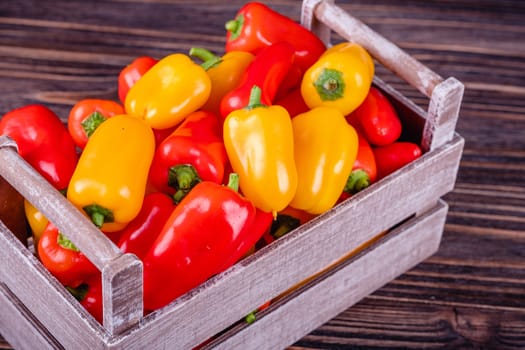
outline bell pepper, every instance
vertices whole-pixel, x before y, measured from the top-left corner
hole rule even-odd
[[[292,66],[294,50],[292,45],[285,42],[280,42],[265,48],[258,53],[255,58],[246,69],[244,74],[238,86],[223,97],[220,108],[221,116],[225,119],[232,111],[244,108],[248,104],[252,87],[256,85],[262,89],[261,102],[266,105],[272,104],[283,81],[287,76]]]
[[[343,191],[343,196],[347,198],[356,193],[366,188],[371,184],[375,182],[377,178],[377,168],[374,154],[371,146],[362,133],[357,132],[358,138],[358,152],[351,173],[348,178]]]
[[[94,224],[104,232],[112,232],[121,230],[126,225],[139,213],[145,193],[149,168],[153,157],[155,144],[153,133],[151,129],[143,120],[126,115],[119,115],[110,118],[99,126],[90,138],[80,158],[68,188],[67,197],[76,207],[83,211],[90,217]]]
[[[142,207],[138,215],[126,226],[121,235],[117,245],[123,252],[135,254],[140,260],[144,257],[162,229],[167,220],[173,211],[175,207],[173,200],[165,194],[160,192],[154,192],[146,195],[144,199]]]
[[[226,152],[222,138],[222,123],[217,116],[210,112],[198,111],[189,115],[179,127],[159,145],[154,156],[149,174],[149,182],[159,191],[172,195],[177,204],[199,181],[211,181],[217,183],[222,183],[224,179],[225,166],[228,161]]]
[[[344,115],[338,109],[327,107],[318,107],[292,118],[295,160],[299,176],[296,194],[289,206],[314,214],[321,214],[334,206],[343,190],[357,155],[358,145],[358,137],[354,128],[346,122]]]
[[[295,59],[296,64],[301,68],[302,72],[306,71],[320,56],[325,51],[326,46],[315,34],[292,19],[276,11],[261,3],[255,2],[249,2],[241,7],[233,20],[228,21],[225,26],[227,30],[225,50],[228,52],[234,50],[247,51],[256,54],[266,46],[280,42],[287,42],[294,45]]]
[[[422,154],[422,150],[419,145],[412,142],[404,141],[400,141],[387,145],[373,148],[374,156],[376,160],[377,168],[377,174],[378,180],[383,178],[420,157]]]
[[[246,69],[253,60],[255,56],[249,52],[241,51],[231,51],[220,57],[205,49],[201,48],[191,48],[189,54],[190,56],[198,58],[204,62],[201,65],[209,75],[211,82],[211,91],[208,99],[201,109],[220,115],[220,104],[223,97],[229,92],[238,86],[243,76]]]
[[[149,126],[156,129],[166,129],[177,125],[189,114],[201,108],[208,100],[211,90],[211,81],[204,68],[192,61],[189,56],[179,53],[174,53],[163,58],[146,72],[130,89],[125,99],[125,109],[127,114],[144,119]]]
[[[350,53],[359,57],[366,62],[368,67],[370,76],[374,77],[375,71],[375,67],[373,59],[366,49],[360,45],[356,43],[349,42],[345,41],[347,42],[342,42],[334,45],[328,48],[324,52],[321,56],[322,57],[335,52],[346,52]]]
[[[310,109],[306,104],[302,96],[300,88],[296,88],[281,98],[276,100],[274,104],[279,105],[285,108],[288,112],[291,118],[293,118],[297,115],[306,112]]]
[[[283,107],[277,105],[267,106],[261,103],[260,95],[261,89],[257,86],[253,86],[250,101],[245,108],[230,113],[224,122],[223,129],[225,146],[233,171],[239,175],[241,191],[256,207],[268,212],[277,212],[285,208],[290,202],[295,194],[297,186],[297,171],[294,160],[294,146],[292,124],[289,114]]]
[[[154,65],[159,61],[149,56],[141,56],[136,58],[129,64],[120,71],[118,78],[118,93],[119,99],[124,105],[127,94],[132,86]]]
[[[88,139],[93,133],[98,126],[108,118],[117,115],[124,113],[124,108],[118,103],[110,100],[96,99],[84,99],[77,102],[70,111],[68,118],[68,130],[77,147],[83,149]]]
[[[78,157],[74,141],[65,126],[54,112],[45,106],[35,104],[25,106],[11,111],[4,115],[0,121],[0,135],[8,135],[17,142],[19,155],[25,160],[59,191],[67,187],[78,161]]]
[[[311,214],[299,209],[298,209],[289,206],[277,213],[276,219],[274,219],[270,228],[263,236],[264,244],[265,245],[269,244],[314,218],[316,215]]]
[[[59,282],[66,286],[73,287],[77,287],[91,277],[100,271],[92,264],[86,256],[76,248],[72,242],[59,232],[58,228],[49,222],[43,232],[38,245],[38,256],[41,262],[51,274],[57,278]]]
[[[24,199],[24,210],[26,219],[29,226],[31,230],[33,239],[33,244],[36,250],[38,243],[43,232],[47,226],[49,220],[44,216],[42,212],[35,207],[26,199]]]
[[[153,311],[163,306],[231,266],[236,262],[249,250],[268,228],[272,220],[272,215],[256,209],[252,203],[237,192],[237,176],[233,173],[227,186],[207,181],[199,182],[174,210],[153,245],[144,258],[144,304],[145,310]]]
[[[375,146],[382,146],[390,144],[398,140],[402,132],[402,123],[395,109],[387,97],[377,88],[371,87],[369,92],[363,102],[352,114],[359,124],[362,131],[369,142]]]
[[[311,108],[322,106],[337,108],[345,115],[349,114],[357,108],[365,99],[371,86],[374,74],[370,74],[370,63],[361,55],[351,51],[346,51],[342,50],[333,52],[322,56],[305,72],[301,85],[301,90],[305,103]]]
[[[101,273],[98,273],[89,278],[83,283],[77,287],[73,288],[71,287],[67,287],[68,290],[93,317],[101,324],[103,323],[103,306],[102,302],[103,298],[102,293],[102,282]]]

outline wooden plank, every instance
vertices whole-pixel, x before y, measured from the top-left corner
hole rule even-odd
[[[42,349],[40,350],[62,349],[61,345],[55,339],[25,307],[15,295],[9,290],[5,284],[0,283],[0,311],[0,329],[2,329],[2,334],[14,348],[21,350],[26,349]]]
[[[73,297],[40,263],[35,256],[18,241],[2,222],[0,222],[0,266],[6,266],[10,268],[0,269],[0,280],[40,322],[65,348],[74,349],[101,349],[109,335],[102,326],[87,313],[84,309]],[[4,324],[1,332],[8,334],[19,326],[16,322]],[[5,317],[11,317],[11,313],[5,310]],[[18,319],[14,313],[13,320]]]
[[[381,232],[411,216],[427,203],[435,201],[453,188],[464,140],[457,136],[452,142],[437,150],[426,154],[402,170],[387,177],[352,198],[242,261],[223,273],[211,279],[166,307],[145,317],[140,324],[110,343],[111,347],[148,346],[153,349],[168,346],[175,348],[187,348],[195,346],[210,336],[219,332],[251,311],[256,305],[260,305],[322,269]],[[202,327],[202,319],[215,320]],[[159,333],[164,336],[159,342]]]
[[[319,277],[285,298],[266,312],[261,312],[255,322],[249,325],[244,323],[221,336],[204,349],[282,349],[292,344],[303,336],[340,313],[374,291],[436,252],[439,246],[448,208],[441,200],[436,207],[423,215],[408,221],[388,234],[373,245]]]
[[[137,323],[143,315],[142,286],[142,262],[133,255],[123,255],[119,248],[97,229],[87,217],[78,210],[16,152],[16,143],[6,136],[0,136],[0,175],[5,179],[39,210],[87,256],[102,273],[104,295],[103,310],[104,325],[111,334],[116,334]]]

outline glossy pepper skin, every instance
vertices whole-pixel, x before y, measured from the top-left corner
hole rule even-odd
[[[43,214],[26,199],[24,199],[24,208],[25,216],[31,230],[33,238],[33,243],[35,248],[38,248],[38,243],[42,234],[47,226],[48,220]]]
[[[232,51],[227,53],[222,56],[218,56],[207,50],[202,48],[192,48],[189,53],[190,56],[198,58],[204,62],[201,65],[209,75],[211,82],[211,91],[208,99],[201,109],[220,115],[220,106],[222,98],[229,92],[238,86],[249,64],[254,60],[255,56],[249,52],[241,51]]]
[[[0,135],[7,135],[16,141],[18,148],[18,153],[49,182],[58,190],[66,189],[76,166],[78,159],[76,148],[72,138],[67,129],[58,116],[50,109],[42,105],[35,104],[26,106],[10,111],[0,119]]]
[[[240,195],[235,189],[235,180],[227,186],[205,181],[198,184],[181,202],[172,213],[159,236],[144,258],[144,304],[145,310],[153,311],[165,305],[237,262],[255,243],[269,226],[272,220],[271,214],[258,211],[250,201]]]
[[[211,81],[204,68],[192,61],[188,55],[176,53],[164,57],[152,67],[130,88],[125,101],[125,109],[127,114],[141,118],[150,126],[155,129],[166,129],[177,125],[189,114],[201,108],[208,100],[211,90]]]
[[[82,284],[75,288],[69,287],[67,288],[69,291],[91,315],[101,324],[103,323],[103,306],[102,302],[103,298],[102,291],[102,279],[100,271],[99,273],[94,275],[87,279]]]
[[[390,144],[398,140],[402,132],[402,123],[395,109],[389,100],[380,90],[375,87],[371,87],[370,90],[362,104],[352,113],[352,117],[357,121],[362,131],[370,143],[375,146],[382,146]]]
[[[112,100],[96,99],[84,99],[77,102],[70,111],[67,124],[69,132],[77,147],[83,149],[88,139],[99,125],[107,119],[115,115],[124,114],[124,109],[122,105]]]
[[[364,135],[361,132],[357,131],[358,139],[358,150],[356,158],[350,174],[345,185],[341,199],[345,199],[369,186],[377,180],[377,168],[374,154],[371,146]]]
[[[225,49],[227,52],[235,50],[247,51],[256,54],[262,49],[269,45],[284,41],[294,45],[295,59],[296,63],[304,73],[320,56],[325,51],[326,47],[324,43],[313,33],[301,25],[290,18],[283,15],[263,4],[258,2],[249,2],[241,7],[236,15],[235,19],[226,23],[227,32]]]
[[[241,192],[258,208],[267,212],[277,212],[285,208],[290,202],[295,194],[297,186],[297,171],[294,160],[294,147],[292,123],[288,112],[281,106],[268,106],[260,104],[260,89],[256,85],[252,90],[251,99],[246,108],[231,112],[224,122],[223,129],[225,146],[233,171],[239,175]]]
[[[422,150],[419,145],[412,142],[403,141],[399,141],[388,145],[379,147],[374,147],[373,150],[377,166],[377,175],[378,179],[381,179],[420,157],[422,154]]]
[[[266,105],[272,105],[278,91],[283,81],[287,76],[292,66],[294,55],[293,46],[285,42],[280,42],[266,47],[257,54],[255,58],[246,69],[244,74],[238,86],[225,95],[221,101],[220,109],[222,118],[226,118],[232,111],[241,109],[247,106],[250,98],[252,88],[255,84],[262,90],[261,97],[261,102]]]
[[[142,207],[139,213],[126,227],[123,231],[117,245],[124,253],[134,253],[140,260],[144,257],[162,229],[167,220],[175,208],[175,204],[169,196],[160,192],[154,192],[146,195],[144,199]]]
[[[335,108],[345,115],[351,113],[363,102],[367,95],[371,85],[373,77],[370,73],[370,63],[364,59],[361,55],[351,52],[342,50],[333,52],[322,56],[305,72],[301,85],[301,90],[305,103],[311,108],[322,106]]]
[[[118,78],[118,93],[119,99],[124,105],[127,94],[132,86],[154,65],[159,61],[153,57],[147,56],[141,56],[136,58],[129,64],[120,71]]]
[[[354,128],[346,122],[344,115],[338,109],[326,107],[317,107],[308,112],[299,115],[292,119],[295,160],[299,176],[296,194],[289,206],[314,214],[320,214],[332,208],[336,203],[345,185],[357,155],[358,145],[358,137]]]
[[[181,125],[175,129],[173,133],[164,140],[156,149],[149,174],[149,182],[159,191],[172,195],[177,203],[200,181],[211,181],[217,183],[223,183],[225,171],[228,160],[222,136],[222,123],[216,115],[210,112],[198,111],[189,115]]]
[[[361,45],[354,43],[345,41],[332,46],[323,52],[321,57],[336,52],[344,52],[349,53],[361,58],[365,62],[367,63],[368,68],[370,76],[374,77],[375,71],[375,67],[373,59],[369,53]]]
[[[77,287],[91,277],[99,272],[97,268],[64,236],[60,232],[52,223],[48,224],[43,232],[38,245],[38,255],[40,260],[50,273],[58,279],[63,285],[71,287]]]
[[[121,230],[139,213],[145,193],[148,174],[154,152],[155,143],[152,130],[143,120],[126,115],[119,115],[110,118],[99,126],[89,140],[80,158],[68,188],[67,197],[74,205],[85,212],[92,220],[95,225],[105,232],[112,232]]]

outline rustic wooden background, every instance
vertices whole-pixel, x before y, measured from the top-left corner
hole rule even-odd
[[[450,210],[441,247],[438,253],[297,342],[292,349],[335,348],[418,348],[507,349],[525,348],[525,6],[525,2],[508,0],[436,0],[428,1],[404,0],[335,0],[339,4],[443,76],[454,76],[465,83],[466,91],[457,130],[467,140],[455,190],[446,197]],[[44,103],[65,118],[73,103],[84,97],[116,98],[116,78],[120,69],[138,55],[151,55],[158,58],[175,51],[186,52],[192,46],[200,46],[222,53],[224,40],[223,22],[233,17],[244,1],[114,0],[0,0],[0,114],[29,103]],[[301,2],[297,0],[270,0],[264,3],[298,20]],[[422,106],[426,106],[426,99],[379,68],[378,74]],[[10,345],[0,338],[0,349],[9,349]]]

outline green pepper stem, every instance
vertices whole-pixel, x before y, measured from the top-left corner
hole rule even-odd
[[[114,217],[112,211],[97,204],[94,204],[83,207],[83,209],[90,217],[92,222],[100,229],[104,223],[114,222]]]
[[[343,74],[339,71],[334,69],[327,69],[325,68],[314,83],[314,85],[319,96],[322,101],[333,101],[343,97],[345,92],[345,83],[343,78]]]
[[[238,192],[239,188],[239,175],[236,173],[230,173],[229,178],[229,180],[227,186],[236,192]]]
[[[59,232],[57,239],[57,243],[62,247],[66,249],[68,249],[79,252],[79,250],[68,238],[61,233]]]
[[[85,118],[81,123],[81,125],[88,138],[91,136],[98,127],[101,124],[107,119],[104,115],[97,111],[95,111]]]
[[[261,102],[262,92],[261,88],[257,85],[253,85],[252,90],[251,88],[250,95],[248,104],[245,108],[249,110],[260,107],[264,107],[267,105],[265,105]]]
[[[247,324],[251,324],[256,321],[256,316],[255,311],[254,311],[250,313],[246,316],[245,317],[245,321]]]
[[[175,194],[173,196],[173,201],[177,204],[188,194],[193,187],[201,181],[197,171],[192,165],[188,164],[181,164],[169,168],[168,177],[168,185],[176,190]]]
[[[230,32],[230,36],[229,41],[235,40],[239,37],[242,31],[242,29],[244,25],[244,15],[240,14],[234,19],[226,22],[225,27],[228,32]]]
[[[67,286],[66,287],[67,290],[74,296],[76,300],[81,301],[83,301],[89,289],[89,285],[84,283],[75,288]]]
[[[222,62],[222,57],[216,55],[210,51],[206,49],[197,47],[192,47],[189,52],[189,56],[195,57],[203,61],[201,65],[201,67],[207,71],[211,68],[216,66]]]
[[[352,171],[347,180],[344,190],[344,192],[351,194],[355,194],[364,189],[370,185],[370,178],[367,172],[361,169],[357,169]]]

